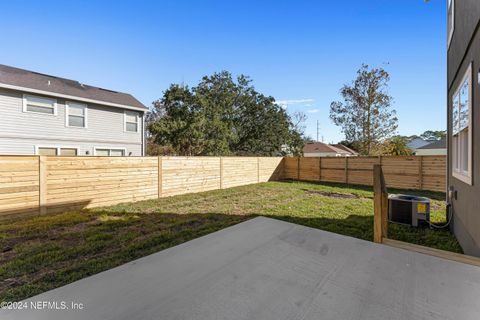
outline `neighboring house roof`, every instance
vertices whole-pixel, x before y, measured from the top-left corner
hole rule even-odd
[[[342,145],[329,145],[324,143],[318,142],[310,142],[305,145],[303,151],[305,153],[325,153],[346,154],[355,154],[353,150],[351,151],[345,150],[350,148],[348,148]]]
[[[67,99],[73,99],[88,102],[126,108],[144,110],[149,110],[145,106],[130,94],[115,91],[82,84],[77,81],[39,73],[0,64],[0,87],[30,92],[35,93],[60,97]]]
[[[354,155],[359,155],[357,154],[359,153],[354,150],[344,145],[340,144],[333,144],[332,146],[336,148],[340,149],[346,152]]]
[[[329,153],[327,152],[333,153],[337,153],[337,149],[330,146],[324,143],[318,142],[310,142],[312,143],[307,143],[304,147],[303,152],[306,153],[320,153],[318,152],[325,153]]]
[[[442,139],[437,141],[436,141],[423,146],[417,149],[446,149],[446,139]]]
[[[435,140],[425,140],[421,138],[416,138],[411,141],[407,143],[407,147],[412,150],[414,150],[431,143]]]

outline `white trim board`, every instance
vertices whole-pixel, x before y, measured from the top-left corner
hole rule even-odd
[[[465,81],[469,80],[469,90],[468,94],[469,110],[468,141],[468,145],[467,158],[468,163],[467,168],[468,168],[467,172],[457,172],[454,166],[456,160],[452,158],[452,176],[458,180],[463,182],[469,185],[473,185],[472,177],[473,175],[473,141],[472,143],[473,135],[473,95],[473,71],[472,73],[473,66],[473,62],[471,62],[457,87],[453,94],[451,98],[452,108],[452,119],[453,117],[453,109],[454,105],[453,101],[454,97],[458,94],[461,88]],[[453,137],[457,135],[457,144],[460,144],[459,140],[461,132],[460,130],[457,134],[453,134],[453,126],[451,135],[452,143],[453,148]],[[458,148],[453,152],[458,152]]]

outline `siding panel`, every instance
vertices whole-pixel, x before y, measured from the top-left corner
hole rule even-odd
[[[67,127],[65,115],[65,100],[57,99],[57,115],[36,114],[23,111],[22,92],[0,89],[0,108],[1,112],[0,123],[0,154],[34,154],[34,145],[47,145],[79,147],[82,155],[88,150],[92,156],[94,147],[124,147],[135,155],[141,155],[142,142],[141,123],[139,133],[124,132],[124,126],[123,109],[92,104],[88,104],[88,128]]]

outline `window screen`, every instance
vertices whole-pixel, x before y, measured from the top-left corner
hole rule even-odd
[[[472,80],[471,67],[470,65],[452,98],[452,118],[451,122],[452,128],[452,134],[451,138],[452,144],[452,158],[453,176],[464,182],[471,184],[472,152],[471,130],[470,126],[471,120],[471,90]]]
[[[96,155],[99,156],[109,156],[109,150],[107,149],[96,149]]]
[[[138,113],[136,112],[126,111],[125,114],[125,130],[129,132],[138,132]]]
[[[68,110],[68,126],[81,127],[86,127],[86,105],[73,103],[69,103],[67,106]]]
[[[61,148],[60,151],[60,155],[65,156],[76,156],[77,154],[77,149],[71,148]]]
[[[39,113],[50,114],[55,114],[55,106],[56,100],[41,97],[26,95],[24,99],[25,107],[24,111]]]
[[[125,156],[125,150],[123,149],[96,149],[95,152],[96,150],[95,154],[98,156]]]
[[[124,156],[124,150],[120,149],[114,149],[110,150],[110,156]]]

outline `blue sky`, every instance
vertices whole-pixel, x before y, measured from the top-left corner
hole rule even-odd
[[[196,84],[202,76],[223,70],[250,75],[257,90],[287,104],[288,112],[303,111],[308,115],[306,134],[316,138],[316,120],[320,121],[320,135],[327,142],[335,142],[343,139],[340,129],[332,124],[328,117],[330,102],[339,99],[339,89],[354,78],[355,72],[362,63],[386,68],[391,74],[390,90],[399,118],[399,133],[407,135],[420,133],[428,129],[443,130],[446,125],[446,51],[445,0],[433,0],[425,4],[423,0],[263,1],[136,1],[4,1],[0,13],[0,28],[3,32],[0,43],[0,63],[77,80],[84,83],[131,93],[149,107],[171,83]]]

